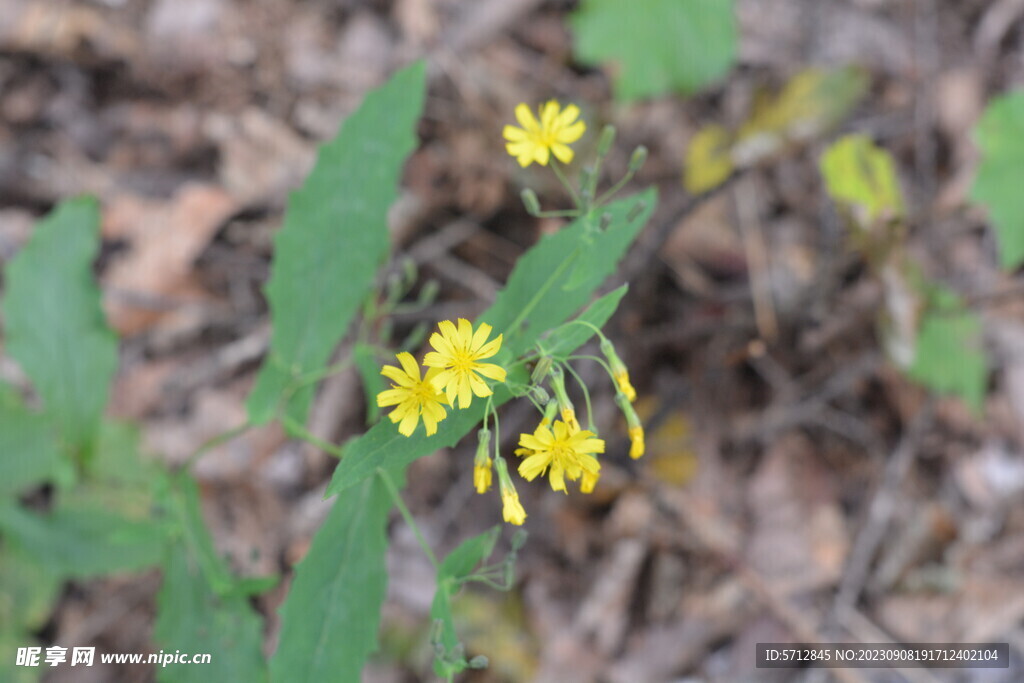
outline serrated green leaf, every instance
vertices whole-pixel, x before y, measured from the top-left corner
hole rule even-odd
[[[51,423],[42,416],[30,412],[15,395],[0,401],[0,498],[16,494],[29,487],[45,482],[54,476],[60,463],[60,454]]]
[[[173,547],[164,565],[163,584],[157,598],[158,608],[154,636],[161,649],[172,654],[176,651],[192,654],[211,653],[211,662],[203,665],[171,665],[157,668],[157,679],[165,683],[224,681],[268,681],[266,664],[261,651],[263,620],[243,595],[218,595],[206,580],[206,574],[185,544]]]
[[[374,347],[366,344],[358,343],[354,346],[352,354],[353,362],[360,376],[363,388],[367,409],[367,425],[376,424],[380,416],[380,409],[377,404],[376,397],[379,393],[387,388],[386,383],[380,373],[382,364],[378,361]]]
[[[619,259],[633,241],[655,207],[656,193],[652,190],[614,203],[601,210],[612,216],[607,230],[593,236],[589,245],[582,242],[590,217],[581,218],[559,232],[546,236],[519,259],[505,287],[491,307],[479,317],[504,335],[503,353],[505,358],[514,358],[531,348],[541,334],[555,328],[586,304],[592,294],[614,270]],[[325,495],[337,494],[373,475],[378,467],[402,467],[420,457],[455,444],[479,422],[483,415],[484,401],[475,401],[467,410],[449,410],[449,416],[439,424],[437,433],[430,437],[405,438],[388,420],[380,422],[358,439],[347,446]],[[493,404],[498,407],[512,396],[502,384],[495,388]],[[577,272],[586,275],[570,289],[565,287]],[[523,310],[531,310],[524,320],[521,315]]]
[[[92,272],[92,264],[99,248],[99,212],[95,200],[83,197],[65,202],[39,223],[25,247],[10,261],[5,275],[6,289],[3,305],[8,352],[29,376],[44,402],[47,414],[55,420],[65,441],[74,448],[88,448],[98,426],[117,364],[117,339],[102,313],[100,292]]]
[[[266,291],[271,313],[272,333],[270,351],[247,403],[249,418],[258,425],[272,419],[283,400],[288,417],[304,425],[316,383],[310,382],[298,387],[302,377],[321,371],[374,283],[375,273],[387,254],[389,242],[385,216],[396,195],[396,187],[405,159],[416,146],[415,127],[421,113],[425,90],[425,67],[419,62],[396,73],[385,85],[368,95],[361,107],[346,120],[337,137],[320,149],[316,165],[301,188],[290,196],[283,227],[274,238],[274,258]]]
[[[555,330],[542,342],[545,352],[554,358],[564,358],[583,345],[596,333],[589,325],[569,324]],[[600,330],[616,311],[621,300],[628,290],[628,284],[625,284],[606,294],[592,303],[575,320],[588,324]]]
[[[297,567],[288,597],[281,609],[281,629],[280,644],[270,663],[272,680],[317,681],[321,680],[358,681],[365,660],[376,649],[381,606],[385,597],[387,577],[385,554],[387,546],[387,521],[392,502],[388,489],[379,475],[338,497],[327,519],[314,538],[307,555]],[[391,477],[399,487],[405,476],[392,471]]]
[[[485,532],[464,541],[455,549],[449,553],[441,563],[438,573],[438,582],[448,579],[460,581],[471,574],[478,564],[490,556],[501,533],[501,525],[497,525]]]
[[[724,76],[732,64],[736,52],[737,34],[732,0],[642,0],[638,3],[619,0],[585,0],[571,18],[574,37],[574,47],[577,58],[584,63],[609,65],[612,71],[616,98],[628,101],[675,92],[690,94]]]
[[[112,572],[135,570],[157,564],[162,557],[166,535],[163,526],[151,520],[126,519],[119,513],[85,505],[67,504],[47,515],[36,514],[14,505],[0,506],[0,529],[13,547],[57,575],[78,578],[84,578]]]
[[[887,151],[874,145],[865,135],[846,135],[831,146],[822,156],[820,166],[830,196],[838,203],[850,209],[860,228],[869,229],[877,220],[903,217],[903,202],[892,157]]]
[[[930,294],[930,305],[925,311],[917,337],[914,360],[908,371],[909,376],[937,393],[958,395],[978,415],[983,409],[987,378],[987,364],[981,338],[982,326],[979,317],[965,307],[962,299],[949,289],[932,284]]]
[[[1021,190],[1024,185],[1024,91],[995,98],[987,107],[975,131],[975,138],[981,150],[982,160],[970,193],[971,199],[986,206],[991,216],[998,239],[1001,265],[1005,268],[1014,268],[1024,262],[1024,194]]]

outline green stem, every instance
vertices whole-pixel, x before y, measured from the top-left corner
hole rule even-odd
[[[627,171],[627,173],[611,188],[607,191],[597,200],[596,205],[601,206],[618,192],[632,179],[635,174],[635,171]]]
[[[308,442],[329,453],[339,458],[343,457],[343,449],[340,447],[323,440],[313,434],[291,416],[286,414],[281,417],[282,423],[289,434]]]
[[[567,363],[563,366],[573,377],[582,390],[588,415],[588,427],[591,432],[595,430],[591,400],[587,386],[577,372]]]
[[[575,189],[570,183],[562,171],[558,162],[552,158],[551,161],[551,166],[556,176],[570,194],[577,209],[585,214],[588,207],[585,207]]]
[[[253,425],[248,421],[236,427],[221,433],[204,442],[190,455],[186,461],[186,469],[191,467],[201,457],[214,448],[233,439],[247,431]]]
[[[540,288],[515,319],[507,328],[510,335],[517,333],[518,328],[533,310],[571,263],[580,253],[580,248],[578,245],[574,250],[560,265]]]
[[[440,570],[440,565],[433,551],[426,541],[407,506],[404,502],[393,480],[388,472],[381,468],[377,468],[376,472],[381,479],[388,491],[393,501],[400,512],[407,525],[411,528],[419,544],[436,572]]]

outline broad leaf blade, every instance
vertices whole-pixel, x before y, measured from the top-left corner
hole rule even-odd
[[[17,397],[0,397],[0,497],[7,497],[18,493],[28,487],[45,482],[54,476],[60,463],[58,447],[51,424],[42,416],[29,412]]]
[[[157,597],[158,613],[154,633],[155,638],[164,652],[211,653],[211,662],[203,665],[173,665],[157,669],[157,679],[163,682],[256,681],[267,681],[266,665],[261,651],[262,635],[262,620],[245,597],[238,595],[221,596],[214,591],[195,557],[184,546],[175,546],[165,562],[163,584]]]
[[[998,238],[1001,265],[1006,268],[1013,268],[1024,262],[1024,194],[1021,190],[1024,185],[1024,91],[994,99],[989,105],[975,131],[975,137],[982,153],[982,161],[978,169],[978,174],[971,189],[971,199],[988,207]]]
[[[499,294],[495,304],[479,317],[505,335],[503,353],[508,357],[518,356],[530,348],[541,334],[558,326],[588,302],[592,294],[614,270],[619,259],[635,238],[654,208],[656,194],[651,190],[634,197],[616,202],[605,209],[613,217],[606,232],[595,234],[589,246],[580,246],[590,217],[582,218],[557,233],[546,236],[519,259],[504,290]],[[454,445],[480,421],[484,408],[484,401],[476,401],[467,410],[452,410],[432,437],[407,438],[399,434],[394,424],[384,419],[347,447],[344,456],[335,471],[325,495],[334,495],[372,475],[378,467],[400,467],[441,448]],[[508,391],[499,385],[495,390],[493,404],[498,407],[510,398]],[[534,311],[515,329],[510,329],[525,308],[532,303]]]
[[[731,66],[736,51],[737,35],[732,0],[646,0],[640,4],[617,0],[585,0],[571,19],[575,40],[575,52],[578,59],[589,64],[609,64],[612,70],[616,97],[621,100],[633,100],[675,92],[690,94],[722,77]]]
[[[570,324],[557,329],[542,342],[546,352],[555,358],[564,358],[587,342],[595,333],[591,326],[600,329],[611,317],[615,313],[622,298],[628,290],[628,285],[623,285],[595,301],[574,320],[589,324]]]
[[[822,156],[820,164],[828,192],[834,200],[850,210],[859,227],[864,230],[870,229],[877,220],[903,217],[904,211],[903,201],[892,157],[887,151],[874,145],[868,137],[861,135],[847,135],[829,147]]]
[[[7,290],[3,303],[8,352],[32,380],[45,405],[47,413],[55,420],[65,441],[74,448],[88,448],[94,436],[109,393],[109,387],[117,365],[117,339],[105,320],[100,303],[101,297],[91,269],[99,247],[99,212],[95,200],[83,197],[65,202],[39,223],[27,245],[8,265],[5,277]]]
[[[389,242],[385,216],[396,195],[396,187],[405,159],[416,146],[415,125],[420,116],[425,90],[425,71],[422,61],[397,73],[385,85],[368,95],[361,107],[346,120],[336,139],[321,147],[315,167],[301,188],[290,196],[283,227],[275,237],[271,277],[266,289],[273,329],[269,353],[246,405],[251,421],[262,424],[273,418],[282,400],[289,417],[304,425],[316,383],[297,386],[302,377],[322,369],[372,286],[377,269],[387,254]]]
[[[317,681],[321,680],[358,681],[365,660],[376,649],[381,606],[385,597],[387,576],[385,561],[387,542],[387,519],[392,503],[388,490],[380,477],[376,476],[338,498],[327,519],[314,538],[308,553],[297,567],[288,597],[281,609],[282,626],[279,646],[270,663],[271,678],[276,681]],[[399,486],[403,477],[391,475]]]

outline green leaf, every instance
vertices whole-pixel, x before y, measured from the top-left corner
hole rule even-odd
[[[13,505],[0,507],[0,529],[13,547],[60,576],[83,578],[107,573],[141,569],[158,563],[162,556],[166,534],[163,526],[152,520],[128,519],[116,512],[87,505],[69,504],[61,506],[49,515],[38,515]]]
[[[505,335],[502,354],[507,358],[517,357],[532,347],[541,334],[558,326],[588,302],[592,294],[614,270],[619,259],[633,241],[653,210],[656,196],[652,190],[614,203],[604,209],[612,218],[606,231],[592,236],[588,245],[583,239],[593,216],[579,219],[559,232],[546,236],[519,259],[505,287],[492,306],[478,318]],[[437,433],[429,438],[418,434],[413,438],[403,437],[389,420],[383,420],[347,446],[325,495],[337,494],[373,475],[378,467],[401,467],[420,457],[455,444],[479,422],[483,415],[484,401],[476,401],[466,410],[450,410],[448,417],[439,424]],[[498,407],[512,396],[503,384],[495,388],[493,404]],[[525,319],[520,313],[525,310],[529,312]]]
[[[444,647],[444,656],[435,658],[434,671],[440,678],[456,674],[468,668],[464,658],[456,656],[455,650],[459,643],[455,628],[451,605],[451,599],[458,590],[465,578],[469,576],[478,564],[491,554],[501,531],[500,524],[479,535],[464,541],[443,560],[439,569],[437,579],[437,587],[431,609],[431,618],[440,624],[440,642]]]
[[[117,338],[107,324],[100,305],[101,295],[91,270],[99,245],[99,212],[95,200],[83,197],[65,202],[39,223],[27,245],[9,263],[5,277],[7,290],[3,302],[8,352],[32,380],[45,405],[47,414],[55,420],[65,441],[74,448],[89,448],[109,394],[109,387],[117,365]]]
[[[733,62],[736,50],[737,36],[732,0],[643,0],[633,3],[620,0],[585,0],[571,19],[576,57],[586,64],[608,64],[612,71],[616,98],[628,101],[675,92],[690,94],[724,76]]]
[[[387,576],[385,557],[387,545],[387,518],[393,502],[381,476],[376,476],[338,497],[326,521],[314,538],[307,555],[297,567],[288,597],[281,609],[281,629],[280,644],[270,663],[271,676],[274,681],[358,681],[365,660],[376,649],[381,606],[385,597]],[[405,477],[391,475],[397,484]]]
[[[908,371],[909,376],[935,392],[959,396],[977,415],[982,413],[987,381],[987,363],[981,340],[982,326],[979,317],[966,308],[961,298],[948,288],[932,284],[930,288],[929,305],[925,312],[917,338],[914,361]]]
[[[1024,194],[1021,190],[1024,185],[1024,91],[995,98],[987,107],[974,133],[977,143],[981,150],[982,160],[970,193],[971,199],[986,206],[990,214],[998,238],[1001,264],[1005,268],[1014,268],[1024,262]]]
[[[0,584],[4,589],[0,594],[0,628],[9,627],[26,633],[41,628],[49,617],[61,585],[60,579],[44,565],[38,563],[8,548],[4,548],[0,553]]]
[[[568,324],[554,330],[543,342],[544,350],[550,355],[557,358],[564,358],[587,342],[595,333],[593,329],[587,325],[573,324]],[[600,330],[616,311],[621,300],[628,290],[628,284],[625,284],[606,294],[587,307],[575,320],[582,321]]]
[[[54,477],[60,463],[60,455],[51,424],[43,416],[29,412],[16,396],[0,397],[0,498],[17,494],[27,488],[44,482]]]
[[[386,383],[380,373],[381,366],[373,346],[360,343],[354,346],[352,354],[353,362],[361,378],[367,409],[367,424],[371,425],[377,422],[380,416],[380,409],[377,404],[376,397],[379,393],[387,388]]]
[[[892,157],[887,151],[876,146],[865,135],[847,135],[829,147],[823,155],[820,164],[828,192],[835,201],[851,211],[855,220],[862,229],[867,229],[880,219],[901,218],[904,213],[903,202]]]
[[[157,679],[164,682],[253,681],[268,681],[266,666],[261,650],[263,622],[244,596],[238,595],[223,596],[214,591],[196,557],[184,545],[175,547],[165,562],[163,584],[157,598],[157,616],[154,632],[155,639],[164,652],[211,653],[211,662],[203,665],[171,665],[157,669]]]
[[[337,137],[320,148],[316,165],[302,187],[290,196],[283,227],[274,238],[274,258],[266,291],[271,313],[272,335],[269,353],[246,405],[250,419],[257,425],[271,420],[284,400],[288,417],[304,425],[316,384],[301,379],[322,370],[374,283],[375,273],[389,250],[386,214],[395,197],[398,179],[405,160],[417,144],[415,127],[421,113],[425,90],[425,67],[421,61],[395,74],[385,85],[368,95],[361,107],[346,120]]]

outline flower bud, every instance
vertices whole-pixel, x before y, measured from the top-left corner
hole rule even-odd
[[[602,130],[597,147],[597,154],[599,158],[605,157],[609,152],[614,142],[616,135],[616,130],[614,126],[608,123]]]
[[[617,354],[611,342],[606,338],[602,338],[600,346],[602,352],[608,360],[609,366],[618,391],[625,395],[629,402],[633,402],[636,398],[636,392],[630,381],[628,370],[625,365]]]
[[[492,484],[492,463],[489,455],[490,433],[489,429],[481,429],[478,433],[478,446],[474,462],[474,474],[473,478],[475,488],[478,493],[482,494],[489,490]]]
[[[521,193],[521,198],[528,214],[535,217],[539,215],[541,211],[539,201],[535,192],[531,188],[526,188]]]
[[[644,431],[638,415],[630,402],[624,393],[619,392],[616,396],[615,400],[626,419],[628,428],[628,434],[631,442],[631,446],[629,454],[631,458],[637,459],[644,455],[645,451]]]
[[[632,174],[638,172],[642,167],[646,161],[649,152],[645,146],[641,145],[636,148],[631,156],[628,168],[628,172]]]
[[[498,474],[500,491],[503,505],[503,521],[516,525],[522,525],[527,515],[519,500],[518,495],[508,473],[504,458],[498,457],[494,460]]]

